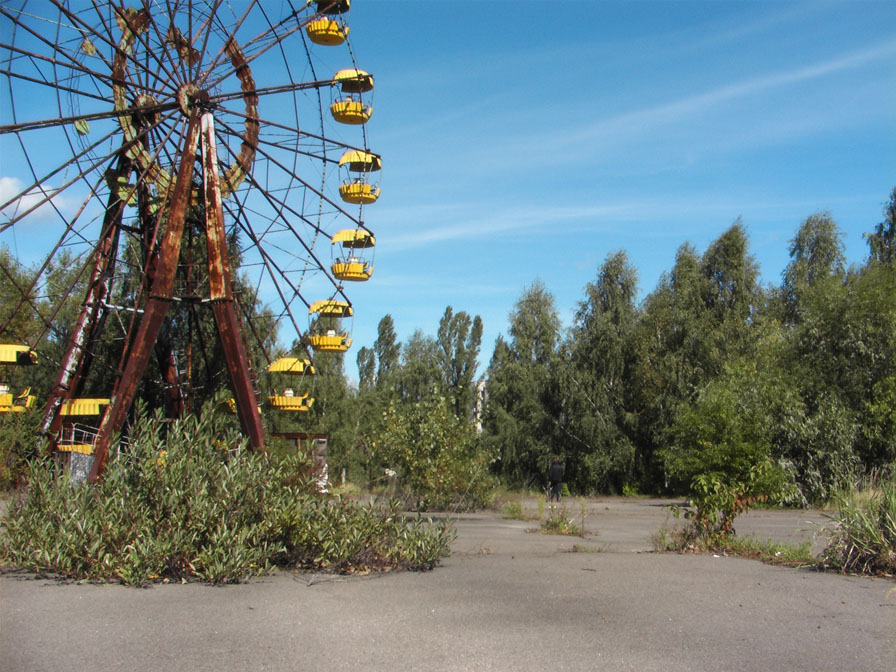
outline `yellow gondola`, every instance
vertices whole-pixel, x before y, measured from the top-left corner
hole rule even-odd
[[[351,306],[345,302],[331,299],[315,302],[309,309],[309,315],[317,314],[321,319],[317,320],[308,337],[309,345],[317,352],[329,352],[334,353],[345,352],[351,347],[352,341],[348,332],[337,331],[337,320],[347,317],[351,317],[353,313]]]
[[[309,412],[314,402],[309,392],[297,395],[292,388],[285,388],[282,394],[275,393],[268,397],[269,402],[275,410],[290,412]],[[268,368],[269,373],[285,374],[293,376],[314,375],[314,369],[310,360],[293,357],[283,357],[272,363]]]
[[[31,388],[27,387],[22,393],[14,397],[13,394],[8,392],[0,393],[0,414],[22,412],[33,407],[35,400],[35,396],[30,394]],[[0,386],[0,389],[5,389],[7,386]]]
[[[93,454],[96,440],[96,428],[67,423],[63,428],[59,439],[56,443],[56,449],[61,452],[89,455]],[[78,416],[99,416],[102,412],[101,407],[106,406],[111,402],[109,398],[77,398],[64,400],[60,408],[60,415],[65,417]]]
[[[0,344],[0,363],[5,364],[28,365],[36,365],[38,361],[37,353],[26,345]]]
[[[356,150],[349,150],[339,159],[339,167],[350,174],[339,187],[339,192],[343,201],[353,204],[370,204],[376,201],[380,195],[379,185],[368,183],[368,177],[370,173],[381,170],[382,162],[379,156],[366,151]]]
[[[306,33],[311,41],[316,44],[327,46],[337,46],[343,43],[347,39],[350,29],[343,21],[328,17],[323,17],[310,22],[305,26]]]
[[[345,281],[366,281],[372,276],[373,266],[371,262],[360,257],[363,250],[373,248],[376,241],[370,232],[360,229],[340,230],[334,234],[331,240],[333,247],[340,243],[346,252],[341,256],[334,256],[331,270],[335,278]]]
[[[369,102],[364,100],[363,95],[373,90],[374,84],[372,75],[362,70],[354,69],[346,69],[338,71],[333,79],[334,84],[338,87],[343,96],[332,103],[330,107],[331,114],[336,121],[344,124],[357,125],[366,123],[371,117],[373,110]]]
[[[27,387],[22,393],[15,395],[10,391],[10,385],[0,379],[0,414],[22,412],[34,406],[35,397],[30,394],[31,388]],[[27,345],[5,344],[0,344],[0,364],[29,366],[37,364],[38,360],[37,353]]]

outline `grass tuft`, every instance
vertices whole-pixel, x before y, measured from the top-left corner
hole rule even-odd
[[[849,573],[880,575],[896,575],[896,477],[891,476],[880,480],[875,489],[857,490],[842,494],[838,500],[838,512],[830,517],[837,523],[822,557],[823,567]]]

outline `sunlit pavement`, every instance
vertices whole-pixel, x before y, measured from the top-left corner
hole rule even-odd
[[[538,521],[504,520],[497,512],[455,516],[459,533],[452,556],[433,572],[357,577],[280,574],[237,586],[159,585],[147,589],[54,583],[10,573],[0,578],[0,670],[25,670],[603,670],[890,670],[896,657],[896,582],[781,568],[736,558],[652,553],[650,535],[668,519],[664,501],[607,499],[586,502],[586,538],[547,536],[533,531]],[[751,514],[737,525],[739,533],[780,540],[811,540],[824,516],[815,513],[770,511]],[[578,518],[582,505],[572,497],[560,505]]]

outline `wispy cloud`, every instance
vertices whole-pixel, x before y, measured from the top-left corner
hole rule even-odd
[[[619,149],[644,140],[677,125],[698,123],[725,105],[748,100],[779,90],[818,80],[896,57],[896,41],[889,41],[810,65],[768,73],[726,84],[664,103],[632,110],[590,123],[560,130],[554,128],[526,143],[526,154],[529,165],[549,166],[569,161],[570,155],[581,151],[583,147],[601,146],[609,157],[611,148]],[[780,137],[767,132],[766,126],[780,123],[775,118],[766,117],[743,129],[742,143],[746,137]],[[787,129],[789,133],[808,133],[819,127],[839,123],[853,123],[850,119],[829,120],[829,115],[823,119],[816,118],[815,124],[793,125]],[[486,157],[477,165],[490,170],[497,166]],[[503,152],[492,149],[488,154],[499,157]]]

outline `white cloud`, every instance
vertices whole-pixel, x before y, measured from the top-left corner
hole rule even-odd
[[[0,176],[0,226],[7,226],[11,220],[18,220],[12,223],[24,222],[28,223],[54,221],[58,219],[57,209],[62,210],[66,207],[66,199],[50,185],[39,185],[29,189],[18,177]]]

